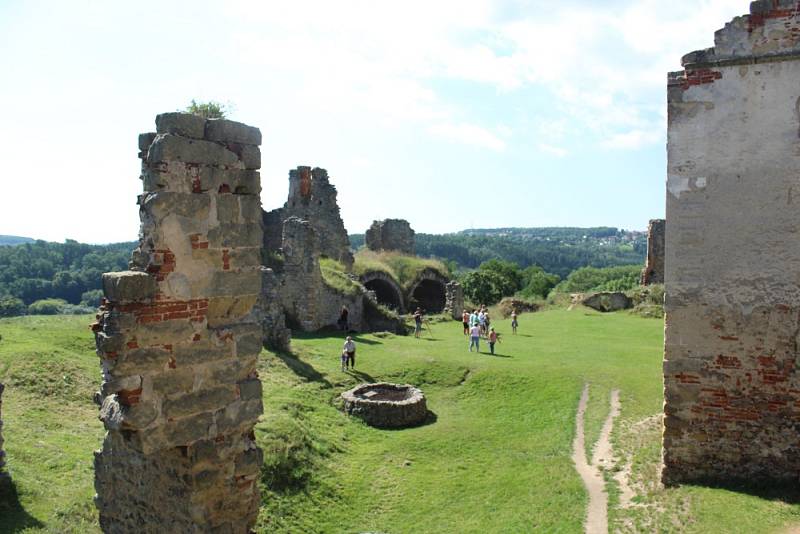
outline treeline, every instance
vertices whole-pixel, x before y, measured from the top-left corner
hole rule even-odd
[[[477,269],[482,263],[495,259],[516,263],[523,269],[533,266],[539,266],[545,271],[565,278],[574,270],[587,266],[598,268],[623,265],[643,265],[646,253],[646,236],[644,232],[630,233],[611,227],[591,228],[516,228],[481,230],[469,230],[453,234],[436,235],[416,234],[416,253],[421,256],[438,258],[462,270]],[[350,236],[352,246],[357,249],[365,243],[363,233]]]
[[[65,243],[38,241],[11,246],[0,246],[0,297],[6,305],[13,303],[19,308],[20,303],[27,306],[44,299],[57,299],[72,305],[96,306],[100,296],[101,273],[126,269],[134,243],[122,243],[107,245],[89,245],[68,239]]]
[[[545,272],[541,267],[533,266],[522,269],[517,263],[494,259],[483,263],[475,270],[461,275],[459,279],[463,287],[465,297],[474,304],[494,305],[505,297],[515,296],[530,300],[544,299],[555,293],[578,293],[598,291],[626,291],[639,286],[640,265],[631,265],[600,268],[592,267],[582,267],[572,272],[562,281],[558,275]]]

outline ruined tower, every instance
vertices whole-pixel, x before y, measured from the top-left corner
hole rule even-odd
[[[365,237],[365,243],[368,249],[376,251],[395,251],[410,255],[415,255],[415,233],[408,221],[401,219],[385,219],[387,220],[374,221],[371,226],[366,232]]]
[[[349,271],[354,261],[347,232],[342,221],[337,201],[337,190],[330,182],[326,169],[299,166],[289,173],[289,193],[287,201],[283,207],[263,214],[263,223],[265,231],[264,247],[268,252],[277,250],[282,247],[283,223],[292,216],[309,222],[318,236],[320,255],[342,262]]]
[[[783,0],[753,1],[750,15],[736,18],[715,34],[715,47],[689,54],[682,59],[685,70],[670,74],[668,84],[668,159],[665,300],[666,321],[664,375],[665,404],[663,482],[667,483],[701,480],[735,480],[796,481],[800,468],[800,445],[797,423],[800,418],[800,376],[797,365],[800,324],[799,245],[800,212],[797,208],[800,170],[800,2]]]
[[[664,265],[665,243],[665,220],[661,219],[655,219],[649,221],[647,244],[647,254],[645,266],[641,274],[641,285],[664,284]]]
[[[140,245],[133,253],[129,272],[103,274],[104,302],[94,329],[103,372],[100,415],[107,431],[101,451],[95,454],[95,483],[101,528],[106,532],[247,532],[255,521],[260,504],[256,482],[263,455],[254,442],[253,427],[262,411],[261,386],[255,366],[262,344],[262,329],[252,310],[261,292],[260,153],[261,134],[258,129],[228,120],[207,120],[190,114],[168,113],[156,117],[157,133],[140,135],[139,144],[144,192],[139,198]]]

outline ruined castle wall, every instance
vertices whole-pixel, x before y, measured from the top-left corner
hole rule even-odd
[[[347,232],[342,221],[337,201],[337,190],[330,182],[326,169],[300,166],[290,172],[290,183],[288,200],[278,214],[267,214],[269,224],[276,220],[284,221],[291,217],[297,217],[310,222],[318,237],[320,255],[342,262],[349,271],[354,261]],[[276,230],[270,229],[266,234],[273,235]],[[266,246],[273,246],[273,238]]]
[[[647,256],[645,266],[641,275],[641,285],[664,284],[664,265],[665,243],[665,220],[661,219],[654,219],[649,222],[647,246]]]
[[[289,217],[283,224],[283,242],[284,264],[279,292],[288,321],[295,327],[305,331],[316,331],[325,327],[336,326],[342,306],[347,306],[349,311],[349,323],[354,329],[362,328],[363,308],[363,292],[352,296],[340,293],[327,286],[323,279],[319,263],[320,251],[320,241],[318,233],[311,222],[297,217]]]
[[[101,417],[107,430],[102,449],[95,454],[95,483],[101,528],[106,532],[246,532],[254,524],[260,503],[256,482],[263,455],[254,442],[253,427],[262,411],[261,386],[255,367],[262,344],[262,329],[253,310],[261,292],[260,151],[261,134],[258,129],[228,120],[207,120],[189,114],[169,113],[156,117],[157,133],[140,135],[144,194],[139,197],[141,226],[139,247],[133,252],[130,271],[103,275],[104,302],[94,329],[103,372]]]
[[[449,281],[445,287],[445,295],[446,299],[444,312],[448,314],[455,320],[461,320],[464,308],[464,300],[463,287],[457,281]]]
[[[365,243],[368,249],[375,251],[395,251],[410,255],[415,255],[415,233],[408,221],[400,219],[388,219],[380,221],[374,221],[365,234]]]
[[[663,479],[667,483],[706,479],[795,480],[800,469],[800,442],[797,438],[797,422],[800,418],[800,376],[796,368],[800,327],[800,287],[798,283],[800,212],[797,208],[800,152],[800,2],[753,2],[751,16],[739,17],[716,34],[716,47],[684,57],[685,71],[670,75],[668,94],[669,119],[666,248],[666,315],[664,377],[665,403]]]

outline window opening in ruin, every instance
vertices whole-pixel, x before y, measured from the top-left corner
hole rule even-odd
[[[364,284],[367,289],[375,292],[378,303],[394,310],[398,310],[402,307],[401,296],[393,286],[384,280],[379,279],[375,279]]]
[[[446,300],[445,286],[439,281],[427,279],[422,281],[417,285],[412,294],[412,307],[420,306],[429,313],[439,313],[443,311],[445,306]]]

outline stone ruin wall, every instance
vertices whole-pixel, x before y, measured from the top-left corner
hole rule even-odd
[[[661,219],[654,219],[649,222],[647,245],[647,254],[645,266],[641,275],[641,285],[664,284],[665,231],[665,220]]]
[[[342,221],[338,205],[336,188],[330,182],[328,174],[325,169],[300,166],[290,171],[288,200],[283,207],[263,214],[265,234],[264,243],[265,250],[273,252],[282,247],[283,223],[291,217],[296,217],[310,222],[318,236],[320,254],[343,263],[348,271],[351,270],[354,261],[347,232]]]
[[[0,382],[0,478],[4,477],[5,471],[5,464],[6,466],[5,458],[3,433],[2,410],[2,397],[4,390],[4,385]]]
[[[461,321],[464,308],[464,298],[462,285],[455,281],[451,281],[446,284],[445,289],[446,302],[444,312],[450,314],[451,318]]]
[[[400,219],[387,219],[380,221],[374,221],[371,226],[366,232],[365,237],[365,243],[367,248],[374,251],[396,251],[408,255],[415,255],[415,233],[408,221]]]
[[[94,327],[103,375],[100,416],[107,430],[102,449],[95,454],[95,488],[101,528],[107,532],[247,532],[255,522],[260,504],[257,481],[263,456],[254,439],[253,428],[262,411],[262,391],[256,364],[262,345],[262,329],[253,310],[261,292],[260,155],[260,130],[228,120],[207,120],[189,114],[169,113],[156,117],[157,134],[142,134],[139,144],[144,192],[139,198],[141,225],[139,246],[133,253],[129,271],[103,275],[105,298]]]
[[[279,292],[287,318],[294,326],[304,331],[316,331],[325,327],[336,326],[342,306],[347,305],[349,312],[349,322],[352,328],[362,329],[363,303],[363,292],[352,296],[342,294],[328,287],[323,280],[319,262],[320,254],[320,242],[319,235],[311,222],[297,217],[290,217],[284,221],[282,242],[283,246],[284,263]]]
[[[800,1],[752,2],[750,15],[736,18],[715,35],[716,47],[684,56],[685,71],[670,74],[668,88],[668,167],[666,245],[666,316],[664,378],[665,400],[663,481],[668,484],[697,480],[795,482],[800,472],[800,375],[796,367],[800,329],[800,249],[798,245],[800,149]]]

